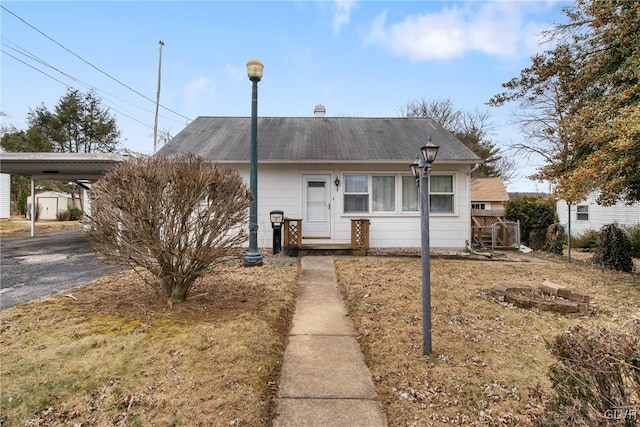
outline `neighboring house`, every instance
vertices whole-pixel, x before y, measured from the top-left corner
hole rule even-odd
[[[597,195],[591,195],[583,202],[571,206],[571,234],[575,236],[583,233],[589,230],[599,230],[605,225],[614,223],[627,226],[633,226],[640,223],[640,203],[637,202],[630,205],[620,202],[612,206],[604,206],[598,205],[596,201]],[[568,207],[566,201],[560,199],[556,204],[556,209],[560,224],[566,228],[568,223]]]
[[[434,143],[440,147],[430,178],[431,200],[431,248],[463,248],[470,235],[470,170],[480,159],[462,143],[433,120],[421,118],[363,118],[325,117],[322,109],[315,117],[262,117],[258,119],[258,243],[260,247],[271,247],[272,231],[268,214],[273,210],[283,210],[285,217],[302,220],[302,244],[350,243],[351,219],[370,219],[370,248],[421,247],[419,190],[409,168],[430,134]],[[250,117],[198,117],[159,150],[158,155],[171,157],[186,153],[191,153],[238,170],[247,183],[250,170]]]
[[[0,173],[0,221],[7,221],[10,219],[11,211],[10,184],[11,176],[8,174]],[[4,154],[6,151],[0,146],[0,155]]]
[[[505,203],[509,200],[509,195],[504,184],[504,183],[500,177],[477,177],[471,179],[471,208],[475,210],[486,210],[503,211],[505,207]]]
[[[70,206],[74,206],[71,195],[66,193],[55,191],[45,191],[40,193],[36,193],[36,208],[39,209],[39,214],[35,216],[40,220],[56,220],[58,217],[58,213],[63,212],[68,210]],[[31,200],[31,195],[29,195],[27,200]],[[28,208],[26,212],[30,213],[30,208]]]
[[[476,177],[471,179],[471,217],[472,225],[471,244],[495,248],[500,247],[508,247],[518,244],[517,239],[517,233],[513,226],[505,225],[504,216],[505,203],[510,199],[503,182],[500,177]]]
[[[5,221],[10,219],[11,210],[10,205],[10,174],[0,174],[0,221]]]

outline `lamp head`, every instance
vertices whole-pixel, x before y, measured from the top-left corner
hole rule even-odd
[[[429,133],[428,141],[426,145],[421,148],[422,155],[425,161],[429,164],[433,163],[435,161],[439,148],[439,147],[432,143],[431,139],[431,135]]]
[[[251,81],[255,80],[260,81],[263,75],[264,66],[257,58],[253,58],[246,64],[247,70],[247,75]]]
[[[419,160],[416,156],[416,160],[411,164],[409,166],[411,170],[414,177],[414,178],[419,179],[420,177],[420,165]]]

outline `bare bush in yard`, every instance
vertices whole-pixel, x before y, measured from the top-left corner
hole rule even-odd
[[[563,227],[559,223],[554,223],[548,227],[546,236],[547,244],[546,250],[552,254],[563,255],[564,243],[566,239],[566,235]]]
[[[92,212],[85,219],[94,251],[105,260],[142,268],[150,272],[153,278],[149,283],[156,285],[169,304],[185,300],[192,284],[210,266],[225,259],[246,241],[247,209],[252,201],[251,193],[237,172],[190,155],[172,159],[157,157],[139,158],[121,163],[96,183],[91,190]]]
[[[640,327],[636,324],[630,331],[612,330],[601,327],[589,328],[577,326],[556,337],[547,347],[559,361],[550,368],[549,374],[555,394],[547,403],[545,414],[535,422],[537,426],[592,426],[601,425],[627,427],[637,426],[640,416]]]
[[[614,223],[603,226],[599,233],[600,240],[594,258],[595,263],[607,268],[620,271],[629,272],[633,271],[632,249],[630,239],[623,229]]]

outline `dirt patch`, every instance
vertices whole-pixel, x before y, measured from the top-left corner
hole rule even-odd
[[[94,314],[115,315],[139,318],[166,317],[181,322],[212,322],[237,317],[243,314],[256,314],[265,305],[268,294],[266,289],[235,266],[226,265],[216,268],[215,274],[209,274],[197,280],[190,290],[187,300],[171,307],[162,298],[153,287],[143,282],[136,272],[128,270],[107,278],[99,279],[90,286],[78,288],[67,294],[73,305],[82,311]]]

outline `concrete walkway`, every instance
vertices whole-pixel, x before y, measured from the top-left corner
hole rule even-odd
[[[297,304],[288,345],[285,352],[279,391],[273,423],[274,427],[332,426],[369,427],[387,426],[386,419],[375,390],[370,372],[366,366],[349,317],[338,289],[332,257],[302,257]]]

